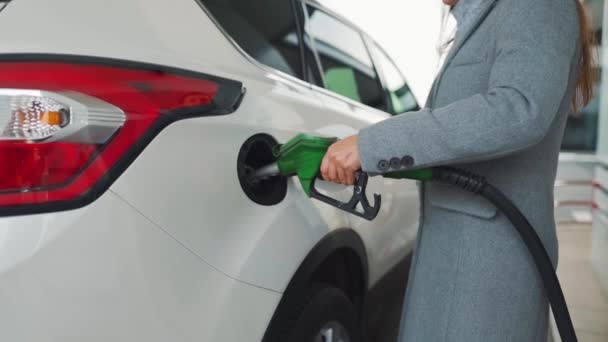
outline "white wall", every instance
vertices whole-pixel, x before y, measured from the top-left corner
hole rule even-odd
[[[436,45],[440,27],[441,0],[319,0],[324,4],[355,23],[369,34],[383,46],[399,66],[406,77],[416,97],[422,105],[426,99],[436,71],[437,62]]]

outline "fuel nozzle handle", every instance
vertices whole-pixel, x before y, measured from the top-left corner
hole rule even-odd
[[[381,205],[381,196],[378,194],[374,194],[374,204],[370,205],[369,201],[366,194],[366,189],[368,181],[368,174],[363,172],[358,172],[356,175],[356,181],[353,187],[353,194],[348,202],[342,202],[328,196],[324,195],[317,191],[315,184],[316,179],[313,179],[310,186],[310,197],[326,203],[344,211],[371,221],[378,215]],[[358,210],[358,205],[361,205],[361,210]]]

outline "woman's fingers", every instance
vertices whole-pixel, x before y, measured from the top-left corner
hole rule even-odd
[[[336,163],[337,177],[338,177],[337,182],[344,185],[347,185],[347,173],[342,164],[338,163]]]
[[[341,184],[348,185],[354,184],[356,171],[360,169],[361,165],[357,142],[357,136],[355,135],[339,141],[338,141],[329,148],[321,164],[321,174],[324,180]]]
[[[338,183],[346,185],[350,185],[354,184],[354,172],[350,171],[347,167],[344,167],[344,163],[342,163],[334,158],[333,159],[330,152],[323,158],[320,169],[320,173],[323,179],[327,181]]]
[[[329,166],[328,167],[327,178],[323,178],[327,181],[333,182],[337,182],[338,181],[337,172],[337,166],[334,161],[333,162],[330,158]]]
[[[320,170],[322,178],[325,180],[328,180],[329,174],[328,175],[329,166],[330,162],[328,157],[327,154],[323,158]]]
[[[346,172],[346,176],[347,176],[345,185],[353,185],[355,182],[355,172],[351,171],[347,171],[349,172]]]
[[[342,153],[338,150],[335,149],[336,145],[332,145],[328,151],[329,159],[331,163],[335,170],[335,176],[329,180],[341,184],[346,184],[347,180],[347,176],[345,160]]]

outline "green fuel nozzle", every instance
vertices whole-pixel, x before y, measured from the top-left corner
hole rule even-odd
[[[297,176],[306,194],[310,197],[312,183],[319,175],[322,161],[329,147],[338,140],[336,138],[322,137],[305,134],[299,134],[284,144],[275,146],[273,150],[273,154],[277,161],[278,170],[282,176]]]
[[[348,202],[342,202],[321,193],[315,188],[315,182],[320,176],[320,169],[322,161],[329,147],[336,142],[338,138],[317,136],[306,134],[299,134],[286,143],[274,147],[273,154],[276,159],[276,163],[264,167],[256,171],[252,177],[258,179],[281,175],[286,177],[297,176],[305,193],[309,196],[350,213],[372,221],[378,214],[381,203],[381,196],[374,193],[374,205],[370,204],[367,198],[366,189],[369,175],[363,172],[358,173],[352,196]],[[402,171],[384,175],[384,177],[398,179],[431,180],[434,174],[431,169],[422,170]]]

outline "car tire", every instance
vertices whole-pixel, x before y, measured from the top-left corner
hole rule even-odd
[[[332,286],[319,284],[313,284],[299,300],[298,305],[291,306],[291,320],[288,316],[284,323],[289,326],[283,325],[285,339],[282,341],[293,342],[358,342],[362,341],[359,319],[360,315],[358,311],[344,292]]]

